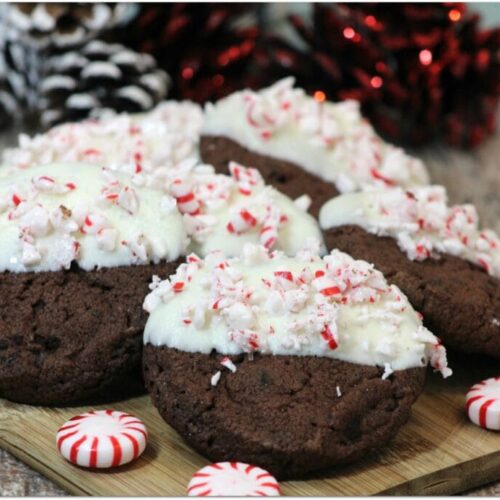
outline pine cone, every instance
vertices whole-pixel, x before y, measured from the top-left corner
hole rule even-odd
[[[267,74],[291,73],[296,75],[298,83],[310,92],[335,100],[352,98],[361,101],[363,111],[382,135],[399,143],[416,145],[441,138],[453,145],[475,146],[495,130],[496,107],[500,93],[500,30],[479,30],[479,17],[470,13],[466,5],[458,3],[436,4],[369,4],[314,4],[313,27],[309,28],[298,16],[291,17],[291,23],[307,47],[307,51],[303,51],[281,40],[271,40],[263,65]]]
[[[1,52],[0,53],[0,130],[11,124],[14,120],[16,108],[16,102],[12,92],[12,89],[6,78],[5,65]]]
[[[180,99],[188,99],[200,102],[216,99],[247,86],[255,87],[255,76],[252,72],[252,62],[256,54],[255,45],[260,33],[255,24],[255,15],[257,7],[247,4],[204,4],[173,3],[169,4],[141,4],[139,15],[126,27],[122,42],[136,50],[153,55],[161,68],[168,72],[173,78],[173,96]]]
[[[52,50],[65,49],[76,47],[115,27],[127,22],[137,13],[137,6],[133,4],[89,3],[11,3],[3,5],[2,17],[7,40],[30,46],[39,50],[48,48]]]
[[[134,4],[112,4],[101,3],[89,4],[35,3],[27,4],[7,3],[0,5],[0,33],[9,83],[20,105],[31,110],[37,106],[38,93],[37,88],[44,74],[47,58],[71,49],[76,49],[88,41],[109,33],[126,23],[137,13],[138,7]]]
[[[40,84],[40,97],[38,105],[42,125],[46,128],[65,121],[76,121],[90,117],[98,117],[109,111],[123,112],[142,112],[150,109],[166,96],[170,80],[165,72],[158,69],[153,57],[132,51],[119,44],[111,44],[96,40],[85,45],[80,51],[70,51],[48,59],[45,75]]]
[[[0,36],[0,130],[4,128],[12,122],[16,108],[16,103],[13,95],[12,94],[12,88],[7,79],[7,68],[4,57],[3,42]]]

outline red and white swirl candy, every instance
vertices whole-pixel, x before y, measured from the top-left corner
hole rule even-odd
[[[91,411],[74,417],[65,423],[59,430],[56,437],[57,447],[62,456],[71,463],[84,467],[95,468],[107,468],[116,467],[130,462],[136,459],[142,454],[146,447],[148,435],[145,425],[137,418],[124,412],[107,410]]]
[[[268,472],[261,468],[243,463],[235,462],[222,462],[209,465],[201,469],[194,474],[188,485],[187,492],[188,496],[280,496],[280,488],[278,483],[274,477]]]
[[[471,387],[466,396],[466,409],[469,419],[475,424],[489,430],[500,430],[500,377],[495,377],[483,381]]]

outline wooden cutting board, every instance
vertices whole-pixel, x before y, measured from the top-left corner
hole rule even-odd
[[[400,495],[453,494],[500,478],[500,433],[485,431],[468,422],[463,409],[464,395],[468,387],[483,378],[500,375],[499,361],[477,361],[468,357],[451,360],[456,374],[445,382],[437,375],[429,375],[426,390],[414,407],[411,419],[388,446],[357,464],[336,468],[322,475],[305,480],[282,483],[282,494],[299,496],[396,494]],[[111,471],[93,472],[70,465],[59,456],[55,447],[55,435],[59,426],[72,416],[90,408],[47,409],[15,404],[0,399],[0,445],[57,483],[70,493],[78,495],[121,496],[184,495],[191,475],[208,462],[187,446],[175,431],[162,421],[146,395],[94,408],[110,408],[135,414],[144,420],[150,432],[150,440],[147,450],[137,462]]]

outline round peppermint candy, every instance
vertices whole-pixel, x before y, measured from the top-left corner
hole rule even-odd
[[[188,485],[187,492],[189,496],[280,496],[280,491],[279,484],[271,474],[261,468],[243,463],[235,462],[221,462],[206,466],[194,474]]]
[[[62,456],[71,463],[84,467],[95,468],[105,468],[116,467],[131,462],[140,456],[146,447],[148,434],[145,425],[138,418],[123,412],[108,410],[92,411],[73,417],[60,428],[57,434],[57,447]]]
[[[466,395],[466,408],[468,416],[473,423],[487,429],[494,430],[500,430],[500,377],[495,377],[483,381],[473,386]]]

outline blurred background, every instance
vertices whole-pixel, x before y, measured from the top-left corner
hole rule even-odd
[[[202,103],[220,98],[243,87],[262,88],[285,76],[294,75],[298,85],[319,99],[355,99],[360,101],[365,115],[385,139],[407,146],[418,146],[438,142],[461,148],[475,148],[495,131],[500,89],[500,3],[431,3],[367,4],[331,3],[297,3],[126,4],[114,3],[76,4],[11,3],[0,5],[0,126],[7,130],[14,125],[26,129],[41,130],[66,121],[79,120],[118,111],[138,112],[150,109],[163,98],[189,99]]]

